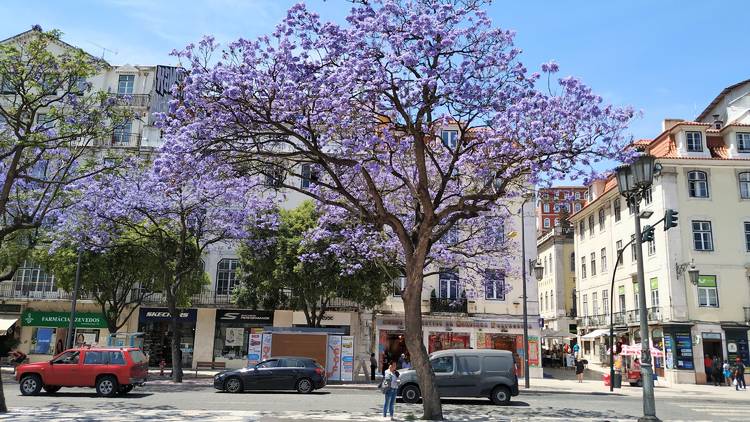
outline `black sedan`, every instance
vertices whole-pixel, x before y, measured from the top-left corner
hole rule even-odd
[[[302,357],[274,357],[258,363],[255,367],[224,371],[214,376],[214,385],[216,389],[232,393],[238,393],[246,391],[273,390],[293,390],[305,394],[324,387],[326,384],[325,369],[312,358]]]

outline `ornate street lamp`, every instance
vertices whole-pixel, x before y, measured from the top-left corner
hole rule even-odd
[[[692,284],[697,285],[699,280],[699,276],[700,272],[699,271],[695,266],[694,264],[691,264],[690,268],[687,270],[689,279]]]
[[[538,260],[536,260],[533,269],[536,281],[540,281],[543,277],[544,267],[540,264]]]

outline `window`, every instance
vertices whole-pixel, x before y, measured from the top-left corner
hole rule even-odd
[[[688,152],[703,152],[702,143],[702,133],[700,132],[690,131],[686,133],[686,144]]]
[[[575,198],[576,200],[580,200],[581,198],[581,193],[579,192],[575,192]]]
[[[459,241],[459,229],[456,222],[454,225],[447,230],[444,235],[444,243],[451,245],[456,245]]]
[[[623,313],[626,309],[626,303],[624,290],[624,286],[620,286],[619,295],[618,293],[619,311]]]
[[[36,327],[32,327],[32,335],[30,349],[30,353],[37,354],[53,354],[55,347],[56,328]]]
[[[574,207],[575,212],[576,212],[580,211],[582,207],[580,203],[576,203],[575,202]]]
[[[84,359],[84,365],[97,365],[106,364],[106,359],[105,361],[106,356],[104,354],[105,352],[87,350],[85,354]]]
[[[592,276],[596,275],[596,259],[595,252],[590,253],[591,273]]]
[[[635,263],[637,259],[637,255],[635,241],[635,235],[631,235],[631,248],[630,246],[631,254],[631,259],[633,263]]]
[[[238,281],[237,278],[237,270],[239,266],[239,261],[236,259],[226,259],[226,258],[219,261],[217,265],[217,269],[216,284],[217,282],[216,294],[221,295],[230,294],[234,288]]]
[[[260,369],[265,368],[274,368],[278,367],[278,360],[274,359],[270,360],[269,360],[259,363],[256,367]]]
[[[125,361],[122,352],[118,351],[109,351],[108,354],[108,364],[113,365],[125,365]],[[138,363],[136,362],[134,361],[134,363]]]
[[[443,298],[458,299],[458,288],[459,280],[458,273],[454,270],[447,269],[443,268],[440,272],[439,277],[439,288],[437,293],[439,298]]]
[[[78,351],[69,351],[60,355],[52,361],[55,364],[78,364],[79,360],[80,352]]]
[[[545,213],[549,213],[550,211],[550,204],[548,203],[544,203],[543,206],[543,212]]]
[[[736,139],[738,152],[750,152],[750,133],[744,133],[738,132],[736,135]]]
[[[442,130],[441,134],[441,138],[443,143],[446,147],[452,148],[456,148],[458,140],[458,130]]]
[[[284,358],[280,359],[277,367],[282,368],[303,368],[305,367],[304,362],[302,362],[296,359]]]
[[[599,227],[600,231],[603,231],[605,227],[605,209],[601,207],[598,211],[598,219]]]
[[[708,275],[700,275],[698,281],[698,298],[699,306],[704,307],[718,307],[718,296],[716,276]]]
[[[738,177],[739,181],[740,194],[742,199],[750,199],[750,172],[742,172],[744,173],[739,173]]]
[[[546,228],[550,228],[550,218],[544,218],[543,223],[543,227]]]
[[[11,81],[6,78],[7,79],[2,79],[0,82],[0,94],[14,94],[15,90]]]
[[[618,260],[618,261],[615,266],[621,266],[622,264],[623,259],[622,258],[622,254],[619,252],[622,250],[622,246],[623,244],[622,240],[618,240],[616,243],[616,249],[615,253]]]
[[[393,280],[393,297],[397,297],[401,296],[402,293],[405,288],[406,282],[406,278],[405,276],[401,276]]]
[[[43,132],[54,127],[54,122],[52,117],[45,113],[38,113],[36,116],[37,131]]]
[[[550,310],[554,310],[555,306],[554,299],[554,291],[550,291]]]
[[[607,263],[606,248],[602,248],[600,251],[600,255],[601,271],[603,272],[607,271]]]
[[[585,235],[585,224],[583,220],[579,222],[579,234],[581,239],[583,239]]]
[[[301,188],[310,188],[312,183],[317,183],[319,179],[320,174],[319,170],[311,164],[307,163],[302,165],[301,170]]]
[[[135,364],[145,363],[149,362],[148,361],[145,355],[142,351],[138,350],[132,350],[128,352],[131,359]]]
[[[651,278],[650,280],[651,294],[651,307],[658,307],[659,305],[658,283],[658,278]]]
[[[587,294],[583,294],[585,295],[582,295],[582,306],[583,316],[586,317],[588,316],[588,305]]]
[[[133,94],[134,84],[135,75],[120,75],[118,81],[118,86],[117,95],[129,95]]]
[[[542,273],[543,277],[547,275],[548,272],[547,267],[547,257],[545,256],[543,260],[542,271]]]
[[[559,225],[559,220],[560,219],[556,218],[555,217],[554,222],[555,227],[558,227]]]
[[[485,298],[491,300],[505,300],[505,273],[498,269],[487,269],[485,272]]]
[[[621,202],[619,198],[613,201],[614,219],[615,223],[616,222],[620,221],[621,217]]]
[[[652,188],[648,188],[648,189],[644,191],[643,196],[645,204],[645,205],[649,205],[651,204],[653,200],[652,193]]]
[[[546,291],[544,294],[544,300],[542,304],[543,310],[547,310],[548,308],[548,294]]]
[[[633,297],[634,309],[636,310],[640,309],[639,291],[639,287],[637,283],[635,281],[633,284]]]
[[[708,182],[707,173],[702,171],[689,171],[688,174],[688,178],[689,196],[696,198],[709,198]]]
[[[54,283],[54,276],[49,274],[38,264],[31,261],[25,260],[17,270],[13,277],[15,291],[22,296],[27,296],[31,293],[51,292],[56,290]]]
[[[512,357],[500,356],[485,356],[483,360],[484,364],[484,368],[485,372],[499,372],[506,373],[509,369],[513,367]]]
[[[750,252],[750,222],[744,222],[745,241],[746,245],[746,251]]]
[[[693,233],[694,249],[698,251],[713,251],[714,247],[713,246],[711,222],[709,221],[693,221],[692,224]]]
[[[585,279],[587,275],[586,272],[586,259],[587,258],[583,257],[581,259],[581,278],[584,279]]]
[[[282,186],[285,179],[285,172],[283,168],[278,166],[273,165],[267,167],[265,173],[265,186],[278,189]]]
[[[608,316],[609,312],[609,299],[608,297],[609,291],[605,289],[606,290],[602,290],[602,294],[603,314]]]
[[[589,236],[592,237],[594,236],[594,227],[595,225],[594,216],[593,214],[588,217],[588,222]]]
[[[648,256],[652,256],[655,255],[656,251],[655,240],[655,232],[654,234],[654,239],[647,242],[648,248]]]
[[[596,316],[597,315],[599,314],[599,309],[597,293],[593,291],[592,296],[592,315]]]
[[[115,145],[119,144],[123,144],[125,145],[129,144],[130,138],[132,131],[132,120],[125,120],[124,122],[118,125],[114,129],[113,136],[112,140]]]
[[[434,373],[452,373],[454,364],[452,356],[444,356],[438,358],[432,359],[430,362]]]
[[[559,213],[561,209],[560,204],[555,204],[554,207],[554,211],[555,213]]]
[[[458,372],[462,374],[478,374],[480,371],[479,358],[476,356],[459,356],[457,358]]]
[[[575,255],[576,254],[572,253],[570,255],[570,270],[573,271],[575,270]],[[748,249],[749,251],[750,249],[750,248]]]

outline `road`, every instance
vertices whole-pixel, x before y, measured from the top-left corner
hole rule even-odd
[[[292,393],[247,393],[237,395],[217,392],[204,380],[189,382],[178,385],[166,383],[154,383],[135,390],[126,396],[107,399],[96,397],[92,389],[64,389],[56,394],[24,397],[19,394],[17,383],[7,380],[4,387],[5,396],[12,413],[0,419],[19,421],[83,420],[87,421],[138,420],[180,421],[189,420],[253,421],[312,420],[381,420],[382,395],[375,391],[366,391],[348,388],[330,388],[307,395]],[[641,411],[641,402],[637,397],[594,394],[535,392],[521,394],[510,406],[504,407],[490,405],[488,400],[444,400],[444,410],[448,421],[521,421],[525,420],[598,421],[635,420]],[[750,392],[737,392],[739,401],[716,400],[706,396],[662,397],[657,400],[658,415],[664,420],[679,421],[747,421],[750,417]],[[421,415],[421,405],[397,403],[398,420],[406,420]]]

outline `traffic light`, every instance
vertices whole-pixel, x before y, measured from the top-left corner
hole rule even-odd
[[[678,210],[668,209],[665,211],[664,222],[664,230],[666,231],[673,227],[677,227],[678,223]]]
[[[654,227],[650,225],[646,225],[643,229],[642,234],[642,241],[645,242],[650,242],[654,240]]]

